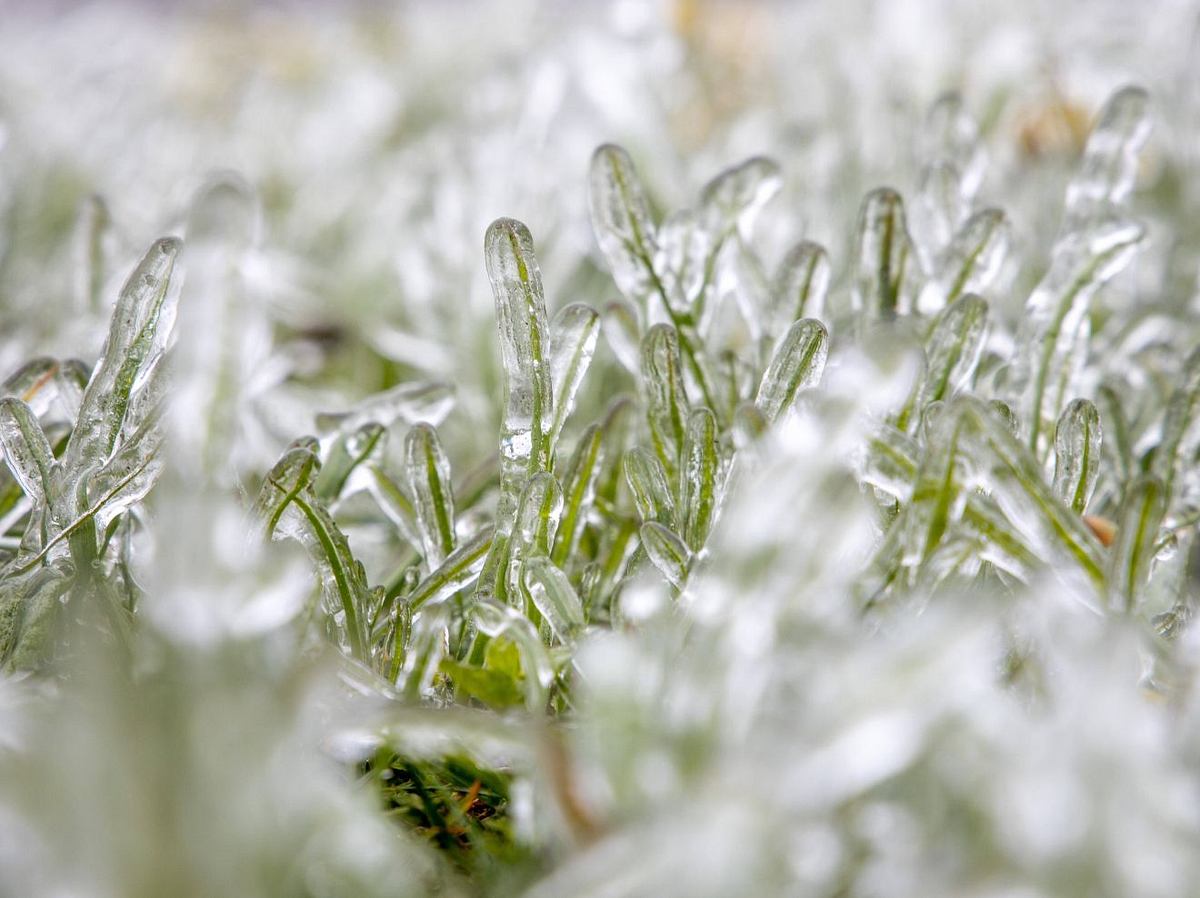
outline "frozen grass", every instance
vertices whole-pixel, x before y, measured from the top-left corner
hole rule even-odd
[[[834,204],[870,154],[842,131],[842,175],[806,209],[837,221],[789,225],[791,160],[753,156],[678,191],[650,188],[673,160],[648,138],[637,154],[605,142],[575,172],[487,154],[502,133],[486,112],[409,108],[394,131],[365,129],[367,176],[328,198],[341,211],[327,220],[279,163],[272,183],[219,172],[195,185],[164,237],[130,255],[109,204],[94,196],[40,242],[27,232],[43,188],[23,143],[0,169],[8,189],[3,267],[12,369],[0,399],[0,895],[988,895],[1188,896],[1200,874],[1200,733],[1193,612],[1200,568],[1200,367],[1194,281],[1199,246],[1184,215],[1196,176],[1185,140],[1148,144],[1155,100],[1141,87],[1117,88],[1082,130],[1065,100],[1015,128],[1021,153],[1007,158],[1002,114],[981,125],[958,94],[942,94],[912,124],[911,164],[855,196],[856,214]],[[369,181],[457,135],[479,156],[428,161],[436,181],[391,232],[394,270],[385,276]],[[721,69],[684,4],[670,31],[623,8],[616,29],[640,35],[639,65],[683,45],[689,79]],[[467,227],[510,183],[545,201],[564,195],[562,220],[590,221],[594,243],[585,249],[540,213],[551,246],[513,217]],[[346,15],[333,60],[310,63],[370,95],[368,42]],[[532,65],[524,127],[573,138],[572,122],[537,118],[566,86]],[[620,59],[632,40],[559,22],[553,28],[587,52]],[[67,293],[45,267],[66,245],[76,274]],[[267,111],[292,93],[263,81],[246,106]],[[166,128],[175,139],[205,144],[204,115]],[[1195,132],[1186,103],[1165,97],[1177,136]],[[340,274],[324,281],[297,262],[306,247]],[[485,279],[493,302],[485,326],[471,288]],[[377,288],[401,299],[385,312],[368,296]],[[344,124],[334,103],[312,119]]]

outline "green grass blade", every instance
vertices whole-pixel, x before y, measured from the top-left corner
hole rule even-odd
[[[954,237],[940,261],[940,271],[935,285],[941,304],[949,305],[967,293],[985,293],[993,286],[1004,265],[1012,245],[1012,229],[1004,213],[997,209],[984,209],[972,216]]]
[[[1105,104],[1087,141],[1079,167],[1066,192],[1066,216],[1063,228],[1064,233],[1081,229],[1111,214],[1112,207],[1121,205],[1131,192],[1137,172],[1139,154],[1150,133],[1149,95],[1141,87],[1127,86],[1113,94]]]
[[[683,533],[685,543],[695,553],[701,551],[714,520],[717,507],[717,488],[720,464],[715,416],[708,409],[700,408],[693,411],[689,419],[679,488],[680,506],[684,520]]]
[[[410,430],[405,441],[405,477],[409,494],[412,498],[421,549],[427,571],[437,568],[455,548],[455,512],[451,481],[450,463],[443,450],[436,430],[428,424],[419,424]]]
[[[663,288],[652,265],[657,251],[656,230],[642,186],[632,162],[623,148],[609,144],[598,148],[592,158],[589,177],[589,201],[594,232],[618,288],[638,306],[643,320],[647,317],[649,297],[652,293],[662,292]]]
[[[485,558],[492,542],[493,532],[491,528],[486,528],[470,539],[465,541],[446,557],[442,564],[418,583],[414,589],[405,599],[413,611],[427,604],[439,604],[474,583],[481,573]]]
[[[335,440],[329,454],[329,458],[323,465],[314,485],[314,492],[321,501],[329,503],[340,497],[350,477],[357,468],[368,460],[378,447],[386,432],[384,427],[376,422],[368,422],[352,433],[339,435]]]
[[[879,188],[868,194],[862,205],[856,230],[855,267],[852,295],[855,310],[876,318],[890,319],[913,311],[920,273],[906,222],[903,202],[899,194],[888,188]]]
[[[689,406],[682,374],[677,330],[668,325],[658,324],[648,331],[642,343],[642,371],[647,399],[647,415],[653,446],[670,480],[677,476],[685,434]]]
[[[686,544],[672,531],[656,521],[650,521],[643,524],[640,529],[641,542],[647,556],[668,582],[677,589],[683,589],[692,560],[692,556]]]
[[[1099,413],[1092,403],[1084,399],[1076,399],[1067,406],[1057,424],[1055,435],[1055,467],[1053,489],[1062,501],[1078,514],[1083,514],[1095,486],[1101,455],[1102,431]]]
[[[769,422],[775,423],[792,407],[799,393],[816,385],[822,376],[828,354],[829,337],[825,326],[815,319],[802,319],[791,326],[781,342],[760,382],[755,402]]]
[[[56,493],[57,465],[51,447],[39,421],[25,402],[11,396],[0,399],[0,445],[3,449],[5,463],[27,496],[36,503],[45,506]]]
[[[1023,389],[1023,404],[1028,423],[1028,444],[1040,458],[1044,452],[1044,435],[1057,419],[1063,403],[1063,395],[1070,386],[1068,378],[1080,349],[1078,338],[1094,293],[1129,263],[1144,237],[1144,228],[1135,222],[1116,220],[1107,222],[1088,232],[1071,235],[1056,246],[1049,270],[1029,298],[1017,335],[1018,355],[1015,365],[1015,383]]]
[[[556,444],[565,422],[575,405],[576,396],[593,357],[600,329],[600,314],[584,303],[573,303],[560,310],[550,323],[551,344],[550,363],[554,390],[553,407],[554,411],[550,432],[551,444]]]
[[[136,267],[121,290],[102,357],[93,374],[84,393],[78,419],[63,459],[64,469],[77,470],[97,463],[107,457],[113,449],[124,421],[135,381],[155,361],[165,344],[165,335],[159,332],[172,271],[181,246],[180,240],[165,237],[154,244]]]
[[[902,412],[897,422],[899,428],[911,433],[919,423],[924,411],[931,403],[947,399],[970,382],[981,357],[988,325],[988,306],[985,300],[975,295],[967,295],[953,303],[938,315],[925,346],[925,365],[912,399]]]
[[[591,424],[581,437],[563,475],[563,490],[564,500],[562,516],[554,541],[551,559],[562,568],[574,555],[594,501],[596,485],[604,455],[603,437],[604,431],[600,424]]]
[[[1118,515],[1116,538],[1110,550],[1109,583],[1115,602],[1127,611],[1132,611],[1138,606],[1142,591],[1148,578],[1155,545],[1166,509],[1166,495],[1162,483],[1154,476],[1142,476],[1128,487]]]
[[[585,622],[582,603],[566,574],[549,559],[544,556],[535,556],[528,559],[523,566],[524,585],[534,605],[555,636],[562,642],[567,643],[573,641]]]
[[[669,479],[661,462],[655,454],[640,447],[634,447],[625,453],[622,464],[626,479],[641,521],[656,521],[669,527],[675,525],[677,521],[673,495]]]
[[[519,497],[529,475],[551,469],[551,432],[554,413],[549,334],[540,272],[535,258],[532,238],[524,225],[512,219],[499,219],[489,227],[485,240],[487,269],[494,295],[505,386],[505,403],[500,443],[501,463],[501,484],[496,517],[498,531],[508,532]]]
[[[785,323],[804,318],[823,318],[825,313],[825,303],[831,278],[831,265],[827,251],[820,244],[810,241],[802,241],[790,249],[780,264],[774,282],[773,297],[776,308],[779,312],[778,319]]]

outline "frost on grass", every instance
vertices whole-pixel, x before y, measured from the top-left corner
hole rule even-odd
[[[1187,895],[1200,872],[1195,668],[1200,361],[1190,300],[1164,276],[1152,301],[1141,288],[1168,250],[1155,243],[1176,209],[1136,188],[1156,171],[1187,174],[1170,153],[1147,160],[1149,94],[1125,87],[1101,108],[1071,173],[1055,172],[1054,236],[1008,206],[1015,163],[962,97],[946,94],[914,122],[913,168],[844,198],[831,222],[808,222],[792,191],[802,166],[754,155],[716,172],[672,168],[651,142],[600,145],[585,170],[545,188],[593,230],[594,254],[505,190],[541,174],[463,160],[461,184],[438,182],[420,217],[442,241],[409,226],[385,276],[371,263],[330,279],[280,256],[281,219],[313,200],[225,173],[205,179],[182,210],[183,236],[151,243],[139,262],[120,241],[123,205],[87,198],[70,238],[72,307],[80,323],[110,317],[106,344],[58,359],[29,336],[0,396],[0,667],[0,894],[54,895],[89,887],[107,894],[519,895]],[[403,322],[311,321],[314,293],[368,305],[393,275],[403,286]],[[320,242],[370,258],[370,237],[347,224],[365,197],[320,196]],[[469,226],[460,207],[505,198],[531,217]],[[402,139],[389,132],[345,141],[348,154]],[[534,73],[543,102],[575,89]],[[504,157],[496,129],[479,155]]]

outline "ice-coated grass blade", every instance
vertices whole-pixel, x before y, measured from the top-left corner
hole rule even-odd
[[[409,607],[415,610],[427,604],[438,604],[471,585],[479,576],[492,541],[493,532],[491,528],[487,528],[460,545],[446,557],[440,566],[419,582],[406,599]]]
[[[572,641],[585,622],[582,603],[566,574],[549,559],[543,556],[534,556],[525,561],[523,574],[525,587],[539,613],[556,637],[563,642]]]
[[[865,468],[859,474],[865,482],[905,502],[910,499],[919,464],[920,448],[915,439],[896,428],[885,424],[869,440]]]
[[[514,605],[520,604],[523,598],[523,562],[534,555],[549,556],[552,544],[563,509],[563,495],[557,480],[552,474],[541,472],[531,477],[519,501],[515,522],[508,547],[509,555],[507,563],[507,600]]]
[[[699,313],[704,307],[704,291],[711,285],[715,264],[715,246],[711,232],[702,225],[697,214],[690,210],[680,210],[666,217],[658,232],[658,254],[653,261],[655,269],[670,277],[671,285],[668,289],[668,295],[675,297],[683,309],[692,306]]]
[[[961,416],[944,412],[930,425],[926,442],[927,448],[916,475],[911,496],[910,519],[911,535],[907,541],[910,549],[922,563],[928,562],[953,520],[961,510],[962,472],[963,462],[959,457],[959,445],[964,424]]]
[[[1000,272],[1011,248],[1012,240],[1011,226],[1003,212],[997,209],[984,209],[969,218],[947,248],[939,266],[940,273],[933,287],[941,304],[951,304],[966,293],[984,293],[992,286]],[[932,311],[923,304],[923,311]]]
[[[1200,441],[1200,348],[1191,352],[1183,364],[1182,381],[1170,396],[1164,418],[1161,439],[1155,453],[1152,471],[1161,481],[1169,508],[1174,501],[1178,476],[1187,465],[1194,464],[1194,457]]]
[[[757,155],[721,172],[704,186],[701,192],[700,211],[705,227],[714,238],[714,244],[718,244],[736,229],[748,234],[754,218],[765,204],[777,195],[782,186],[782,175],[777,162]]]
[[[1099,413],[1094,405],[1086,399],[1077,399],[1068,404],[1058,422],[1055,434],[1055,470],[1053,484],[1054,491],[1062,501],[1078,514],[1083,514],[1094,489],[1101,455],[1102,432]]]
[[[550,430],[551,445],[556,444],[564,423],[574,407],[576,396],[593,357],[600,327],[600,314],[584,303],[573,303],[560,310],[550,323],[551,344],[550,361],[553,390],[553,417]]]
[[[810,241],[802,241],[789,250],[780,264],[774,281],[773,298],[782,320],[790,322],[803,318],[823,318],[825,311],[825,302],[831,277],[831,265],[827,251],[820,244]]]
[[[312,486],[320,467],[319,459],[310,445],[299,445],[287,451],[266,476],[256,504],[257,514],[266,521],[267,537],[287,536],[295,539],[303,545],[319,568],[326,607],[335,616],[340,612],[342,628],[352,656],[366,663],[368,642],[366,624],[370,595],[362,565],[352,555],[347,538],[315,495]]]
[[[386,432],[383,426],[375,422],[368,422],[352,433],[339,435],[330,449],[329,457],[323,465],[314,485],[314,492],[321,501],[328,503],[340,497],[351,474],[371,456]]]
[[[561,567],[566,565],[575,552],[594,501],[596,482],[600,472],[604,451],[603,441],[604,431],[600,424],[592,424],[583,433],[563,474],[563,510],[560,523],[555,536],[551,559]]]
[[[1141,87],[1127,86],[1116,92],[1105,104],[1087,141],[1079,168],[1067,188],[1064,233],[1083,228],[1096,218],[1108,215],[1112,207],[1122,204],[1132,189],[1137,172],[1138,156],[1150,132],[1149,97]]]
[[[775,423],[792,407],[799,392],[817,385],[822,377],[828,353],[828,332],[822,323],[814,319],[801,319],[792,325],[780,343],[759,385],[755,403],[769,422]]]
[[[670,529],[655,521],[649,521],[641,525],[640,532],[641,541],[647,556],[668,582],[677,589],[682,589],[686,581],[692,557],[687,545]]]
[[[83,478],[88,515],[94,516],[97,526],[103,529],[118,515],[146,496],[157,481],[164,467],[159,451],[163,438],[156,415],[146,419],[141,427],[127,439],[101,468],[94,470]]]
[[[3,449],[5,463],[27,496],[36,503],[46,507],[49,498],[56,495],[56,464],[50,444],[40,424],[26,403],[12,396],[0,399],[0,445]]]
[[[919,188],[911,208],[911,231],[916,249],[920,251],[923,264],[928,271],[938,271],[940,261],[970,213],[971,199],[963,193],[961,176],[956,166],[943,159],[928,165],[923,172]],[[924,308],[935,303],[938,285],[928,284],[919,299],[919,305]]]
[[[1113,387],[1106,385],[1098,389],[1096,402],[1104,430],[1107,435],[1102,447],[1107,455],[1111,456],[1120,483],[1126,483],[1131,479],[1133,462],[1133,446],[1128,423],[1121,401]]]
[[[479,602],[472,608],[472,616],[479,631],[491,639],[506,638],[516,645],[520,654],[521,667],[524,674],[525,702],[527,710],[540,712],[544,710],[549,688],[554,676],[553,668],[544,646],[536,630],[527,618],[513,608],[488,602]]]
[[[498,529],[505,532],[510,528],[517,501],[530,475],[551,469],[551,437],[554,418],[550,339],[540,272],[535,258],[532,238],[524,224],[504,217],[489,226],[485,239],[486,266],[494,295],[504,377],[504,410],[500,443],[501,483],[496,517]]]
[[[940,313],[934,323],[925,347],[925,366],[913,398],[901,413],[897,422],[899,429],[910,431],[920,422],[922,413],[931,403],[947,399],[969,382],[979,362],[987,329],[988,307],[986,301],[976,295],[967,295],[958,300]]]
[[[77,470],[100,463],[111,453],[120,433],[136,380],[155,361],[165,345],[165,335],[160,330],[171,274],[181,247],[179,239],[165,238],[154,243],[122,287],[102,357],[95,369],[84,393],[77,423],[64,454],[64,467],[69,470]]]
[[[677,285],[664,281],[655,266],[658,250],[654,227],[645,197],[632,164],[624,150],[614,145],[604,145],[597,149],[592,158],[589,198],[594,231],[615,280],[622,293],[638,306],[641,322],[651,321],[649,296],[656,295],[677,333],[677,340],[690,373],[706,404],[715,408],[710,378],[703,359],[693,311],[685,306]]]
[[[718,502],[717,491],[720,463],[717,439],[717,424],[712,412],[705,408],[697,408],[689,418],[683,456],[679,493],[683,522],[684,541],[694,553],[698,553],[703,547],[714,520]]]
[[[0,583],[0,673],[39,668],[44,663],[53,644],[53,633],[62,605],[61,598],[69,588],[73,578],[52,564],[16,576],[8,575]]]
[[[451,482],[450,464],[443,450],[436,430],[428,424],[419,424],[410,430],[405,441],[405,478],[414,508],[421,550],[427,572],[437,568],[455,548],[455,513]]]
[[[531,477],[520,500],[515,524],[510,545],[514,556],[521,554],[536,554],[549,555],[551,545],[558,527],[563,505],[563,494],[555,477],[551,474],[543,472]]]
[[[919,154],[928,164],[947,163],[953,166],[960,180],[960,192],[967,199],[974,196],[981,183],[986,165],[986,155],[980,141],[978,124],[967,111],[960,95],[952,91],[940,96],[930,109],[919,135]]]
[[[644,321],[648,310],[648,298],[652,292],[661,292],[663,288],[653,267],[653,261],[657,252],[656,231],[642,185],[631,160],[625,150],[611,143],[598,148],[592,157],[589,179],[589,198],[592,223],[599,244],[619,289],[639,305]]]
[[[1042,436],[1058,417],[1078,353],[1078,333],[1086,325],[1085,318],[1091,299],[1098,289],[1128,264],[1144,236],[1144,228],[1135,222],[1118,220],[1107,222],[1088,232],[1070,236],[1056,246],[1050,268],[1027,302],[1017,338],[1016,382],[1024,387],[1024,403],[1028,424],[1028,443],[1037,455],[1042,456]]]
[[[868,194],[863,203],[857,224],[853,297],[855,309],[876,318],[889,319],[912,311],[917,291],[919,272],[906,222],[903,202],[899,194],[888,188],[879,188]]]
[[[1039,560],[1020,533],[991,497],[981,493],[973,493],[968,497],[962,513],[962,520],[966,530],[977,538],[980,558],[1017,577],[1026,578],[1039,566]]]
[[[1116,540],[1110,549],[1109,581],[1115,604],[1127,611],[1135,610],[1148,577],[1154,549],[1166,508],[1166,496],[1162,483],[1154,476],[1141,476],[1127,488],[1118,516]]]
[[[971,424],[966,445],[976,465],[987,460],[993,487],[993,497],[1040,557],[1045,558],[1051,553],[1072,561],[1097,588],[1103,588],[1105,577],[1099,544],[1078,515],[1065,505],[1044,481],[1041,466],[1001,417],[976,399],[963,397],[952,402],[946,413],[963,416]]]
[[[662,324],[653,326],[647,333],[642,343],[642,372],[647,398],[647,413],[652,443],[668,477],[674,479],[679,469],[679,460],[683,444],[689,407],[683,380],[677,331],[669,325]]]
[[[377,464],[367,463],[365,470],[368,475],[367,488],[376,503],[409,544],[419,551],[421,546],[421,538],[419,534],[415,509],[411,500],[396,482],[389,477]]]
[[[5,380],[0,389],[0,396],[14,397],[37,408],[46,404],[42,402],[36,402],[37,398],[53,391],[45,389],[54,384],[60,368],[59,363],[54,358],[43,357],[34,359],[23,365]]]
[[[673,494],[667,475],[660,460],[655,454],[640,447],[634,447],[624,454],[623,470],[639,516],[644,521],[656,521],[667,526],[674,526],[676,519]]]

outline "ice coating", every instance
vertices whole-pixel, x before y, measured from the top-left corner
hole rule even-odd
[[[934,312],[955,301],[967,292],[986,295],[996,282],[1009,255],[1012,240],[1011,227],[1004,213],[998,209],[987,208],[971,216],[953,237],[936,264],[936,276],[927,283],[919,298],[919,309],[924,312]]]
[[[831,277],[831,265],[828,254],[821,245],[812,241],[802,241],[789,250],[781,262],[775,279],[774,302],[777,310],[776,323],[787,325],[801,318],[824,319],[825,303]]]
[[[1083,514],[1094,490],[1100,463],[1103,432],[1099,413],[1094,404],[1084,398],[1070,402],[1059,419],[1055,432],[1055,464],[1053,487],[1061,500],[1079,514]]]
[[[574,407],[578,390],[584,379],[593,357],[600,330],[600,315],[587,304],[574,303],[562,308],[554,317],[550,324],[551,346],[550,361],[554,391],[553,405],[554,413],[550,433],[551,443],[556,442],[562,430],[563,425]]]
[[[693,410],[688,420],[680,477],[679,498],[683,519],[682,534],[687,545],[695,553],[702,549],[715,518],[719,499],[718,488],[721,466],[717,441],[717,426],[713,413],[704,407]]]
[[[647,413],[654,447],[668,478],[674,477],[679,467],[679,457],[682,450],[689,404],[684,384],[677,331],[668,325],[660,324],[653,327],[647,332],[642,344],[642,377],[648,398]]]
[[[1136,222],[1116,220],[1065,238],[1056,245],[1048,271],[1029,297],[1017,333],[1018,352],[1013,367],[1011,389],[1017,395],[1029,422],[1028,442],[1039,455],[1045,451],[1047,433],[1059,414],[1066,394],[1070,390],[1079,355],[1079,340],[1091,299],[1104,283],[1121,271],[1132,259],[1144,237],[1144,228]]]
[[[855,271],[852,295],[855,309],[886,320],[911,311],[916,298],[920,273],[907,227],[903,201],[898,193],[888,188],[880,188],[869,193],[862,205],[857,226],[854,256]]]
[[[980,360],[987,328],[988,308],[987,302],[977,295],[966,295],[941,312],[934,324],[925,348],[925,366],[915,400],[915,409],[918,415],[931,403],[945,399],[964,387],[969,382]]]
[[[644,316],[647,310],[650,294],[662,288],[653,268],[653,261],[657,252],[656,227],[651,218],[644,192],[632,162],[624,149],[609,143],[597,149],[592,157],[589,180],[589,202],[595,235],[615,280],[622,293],[638,304]]]
[[[623,470],[638,513],[643,521],[655,520],[667,526],[673,526],[676,518],[672,490],[661,462],[652,452],[641,447],[634,447],[626,452],[623,459]]]
[[[642,545],[651,561],[670,585],[677,589],[683,589],[692,559],[687,546],[674,532],[656,521],[649,521],[641,525],[640,534]]]
[[[495,299],[497,324],[504,375],[505,402],[501,437],[501,492],[496,516],[499,532],[509,531],[518,499],[528,476],[551,467],[551,440],[554,409],[551,363],[551,345],[540,272],[534,255],[532,238],[526,226],[511,219],[499,219],[490,226],[485,237],[486,266]]]
[[[436,569],[454,549],[456,541],[454,525],[455,515],[449,463],[435,429],[427,424],[418,424],[410,430],[405,440],[405,475],[416,516],[424,562],[427,572]]]
[[[1149,97],[1143,88],[1128,86],[1115,93],[1104,106],[1089,137],[1077,172],[1066,189],[1066,214],[1062,233],[1068,233],[1088,226],[1110,214],[1112,209],[1122,205],[1131,191],[1137,172],[1138,158],[1150,132]]]
[[[164,348],[166,337],[159,327],[167,299],[170,276],[182,244],[176,238],[164,238],[153,245],[122,287],[101,360],[94,371],[83,396],[78,422],[66,451],[63,464],[71,468],[100,463],[112,451],[125,416],[135,382],[157,358]]]
[[[780,192],[783,179],[779,166],[773,160],[761,156],[753,157],[718,174],[701,190],[700,207],[706,229],[719,240],[734,230],[749,233],[755,218],[764,206]]]
[[[829,337],[825,326],[815,319],[802,319],[792,324],[781,341],[759,385],[755,402],[768,422],[775,422],[791,408],[799,393],[814,386],[820,381],[828,354]]]

